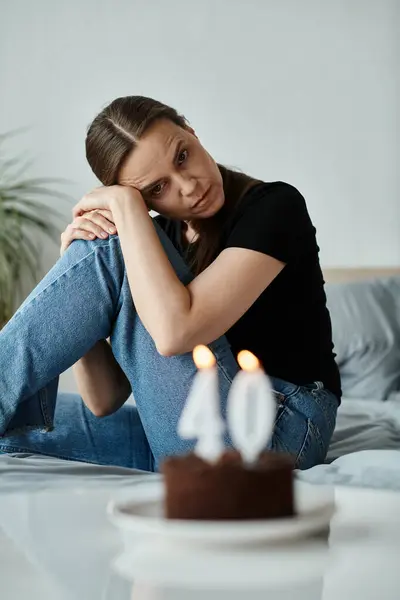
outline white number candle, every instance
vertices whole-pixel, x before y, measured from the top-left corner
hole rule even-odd
[[[272,435],[276,412],[275,402],[271,385],[268,377],[262,369],[258,360],[253,354],[247,351],[243,351],[238,354],[238,362],[242,370],[237,374],[232,383],[228,398],[227,416],[230,433],[234,445],[240,452],[244,461],[250,463],[255,461],[270,439]]]
[[[178,434],[183,438],[189,439],[197,438],[195,453],[205,460],[212,462],[218,459],[224,450],[223,435],[225,427],[220,411],[218,376],[215,357],[206,346],[197,346],[193,352],[193,358],[196,365],[199,369],[194,378],[192,386],[178,424]]]

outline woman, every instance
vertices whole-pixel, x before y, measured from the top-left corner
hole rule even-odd
[[[76,460],[157,470],[162,457],[191,449],[194,441],[180,440],[175,430],[195,371],[190,351],[198,344],[208,344],[216,356],[220,378],[221,408],[224,415],[229,385],[239,368],[234,357],[241,348],[251,350],[260,358],[276,390],[277,416],[270,448],[294,454],[298,468],[308,468],[324,460],[334,427],[341,391],[338,371],[334,359],[330,319],[326,302],[315,234],[303,197],[295,188],[283,182],[265,183],[219,166],[201,145],[189,123],[172,108],[146,97],[117,98],[95,118],[86,135],[87,161],[103,185],[87,195],[73,208],[74,221],[62,235],[62,256],[0,334],[0,452],[32,452]],[[58,375],[74,364],[80,395],[57,394]],[[125,403],[133,389],[137,407]],[[153,220],[148,210],[161,214]]]

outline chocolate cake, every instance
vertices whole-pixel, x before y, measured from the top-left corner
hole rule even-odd
[[[266,452],[261,455],[255,464],[249,465],[244,464],[238,451],[230,450],[224,453],[216,463],[211,464],[194,454],[166,458],[162,465],[165,483],[165,516],[170,519],[223,520],[272,519],[294,516],[293,470],[294,466],[292,457],[278,453]]]

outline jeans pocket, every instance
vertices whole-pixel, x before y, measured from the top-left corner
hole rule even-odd
[[[324,441],[316,424],[308,418],[307,423],[307,429],[303,444],[296,459],[296,468],[303,470],[307,469],[324,462],[328,448]]]
[[[323,462],[325,458],[327,450],[327,446],[317,424],[311,419],[297,410],[288,400],[288,404],[280,404],[278,408],[271,445],[272,450],[278,452],[283,452],[292,456],[294,463],[294,467],[300,469],[306,469]]]
[[[336,417],[339,403],[335,395],[324,387],[311,390],[311,395],[321,415],[323,415],[324,423],[326,427],[328,435],[332,436],[336,423]]]

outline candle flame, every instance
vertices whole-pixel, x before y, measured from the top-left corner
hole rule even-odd
[[[260,363],[256,356],[249,351],[245,350],[239,352],[237,358],[239,365],[243,370],[248,371],[255,371],[260,368]]]
[[[216,364],[216,360],[213,354],[206,345],[199,345],[194,348],[193,353],[193,359],[198,369],[212,368]]]

